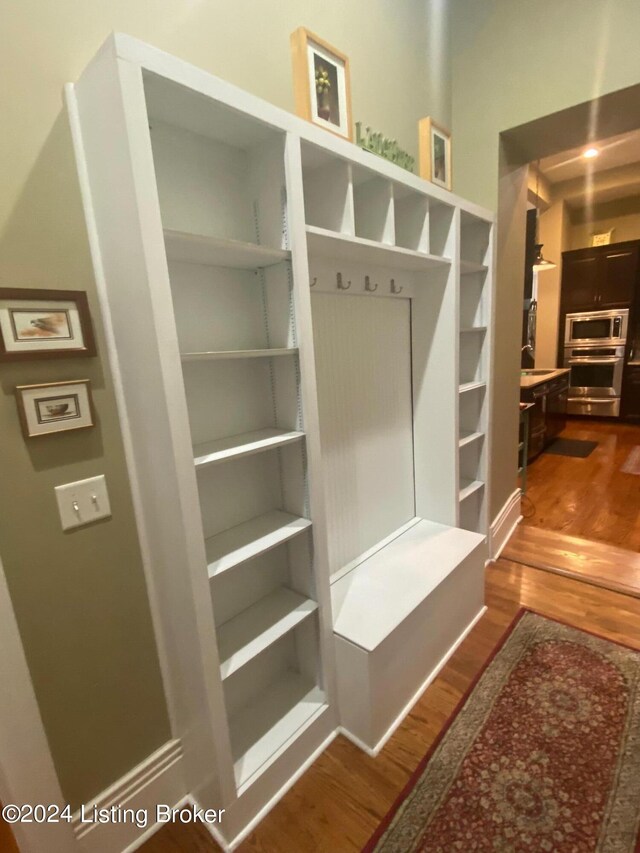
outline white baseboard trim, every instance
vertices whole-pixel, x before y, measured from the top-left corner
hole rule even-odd
[[[231,853],[241,844],[302,776],[336,737],[338,730],[334,730],[329,735],[255,816],[231,841],[227,840],[217,828],[215,824],[205,823],[204,825],[217,843],[221,846],[225,853]],[[197,807],[197,802],[190,796],[186,798]]]
[[[522,519],[520,508],[521,496],[521,491],[518,487],[511,495],[492,523],[490,528],[489,545],[490,556],[491,560],[496,560],[517,526]]]
[[[168,742],[94,799],[82,806],[73,816],[72,824],[81,848],[86,853],[113,853],[117,851],[129,852],[135,850],[162,825],[155,820],[157,804],[172,806],[184,799],[186,794],[182,772],[182,748],[179,740],[173,740]],[[96,821],[95,817],[100,814],[99,810],[107,810],[101,814],[116,808],[116,818],[102,823]],[[141,818],[144,813],[147,819],[136,821],[136,812]]]
[[[481,609],[462,632],[427,677],[382,737],[373,748],[369,747],[360,739],[341,726],[338,727],[338,732],[344,736],[371,757],[376,757],[394,733],[429,686],[487,610],[486,604]]]

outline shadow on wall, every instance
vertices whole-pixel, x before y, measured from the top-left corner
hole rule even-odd
[[[67,358],[0,364],[0,471],[0,551],[41,713],[64,795],[74,808],[99,793],[171,737],[114,396],[111,384],[67,116],[59,112],[0,238],[0,281],[4,287],[86,290],[98,347],[98,358]],[[25,439],[21,431],[14,391],[16,385],[89,378],[98,424],[93,429]],[[53,486],[102,473],[106,475],[113,514],[111,520],[62,533]]]

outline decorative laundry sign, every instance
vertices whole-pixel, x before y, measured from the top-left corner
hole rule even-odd
[[[356,130],[356,144],[360,147],[394,163],[407,170],[413,172],[415,164],[415,158],[410,155],[399,147],[397,140],[386,137],[381,133],[373,131],[369,126],[365,127],[363,132],[362,122],[356,122],[355,126]]]

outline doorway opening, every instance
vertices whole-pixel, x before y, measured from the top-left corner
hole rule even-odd
[[[640,551],[640,126],[635,109],[640,93],[640,85],[538,120],[502,135],[500,215],[502,234],[518,235],[521,251],[499,249],[498,277],[509,275],[522,282],[522,304],[512,303],[522,342],[515,367],[519,368],[520,404],[518,463],[523,519],[515,538],[529,541],[529,555],[540,546],[582,554],[590,543],[626,550],[632,564]],[[638,561],[638,591],[640,595],[640,565]]]

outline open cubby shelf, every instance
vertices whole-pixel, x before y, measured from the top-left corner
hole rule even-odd
[[[460,272],[463,276],[486,272],[488,268],[485,264],[478,263],[461,259],[460,264]]]
[[[459,441],[459,447],[461,448],[469,444],[479,441],[484,438],[484,432],[462,432]]]
[[[459,499],[461,502],[465,500],[469,497],[476,491],[484,487],[484,482],[477,480],[468,480],[464,478],[461,478],[460,483]]]
[[[469,392],[483,390],[486,388],[486,382],[482,381],[478,382],[473,381],[469,382],[460,384],[459,389],[459,393],[462,394]]]
[[[304,438],[304,432],[268,428],[204,443],[194,446],[194,462],[197,469],[222,462],[271,450],[276,448]]]
[[[235,780],[239,794],[265,764],[327,706],[325,692],[308,677],[296,671],[285,671],[268,689],[261,694],[259,702],[250,702],[230,717],[231,748],[234,759]]]
[[[245,562],[261,555],[279,546],[309,529],[312,523],[310,520],[277,510],[273,510],[221,532],[205,541],[209,577],[217,576]]]
[[[221,676],[223,680],[229,677],[317,610],[318,603],[284,587],[271,593],[219,627],[218,632],[218,641]]]

